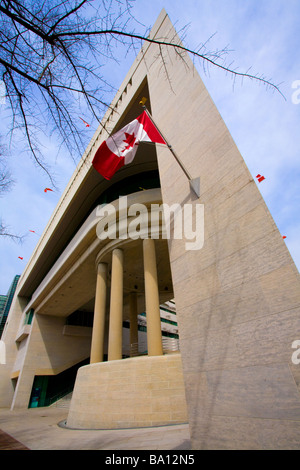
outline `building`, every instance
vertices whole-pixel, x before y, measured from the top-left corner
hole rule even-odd
[[[164,75],[164,69],[157,45],[145,43],[125,78],[102,123],[109,132],[115,132],[140,114],[143,97],[155,121],[193,178],[200,178],[200,197],[192,189],[185,173],[167,146],[141,144],[133,162],[120,169],[109,182],[100,176],[91,165],[96,150],[108,135],[100,126],[83,156],[19,281],[4,335],[7,359],[6,365],[1,365],[1,406],[15,408],[44,405],[74,387],[67,423],[70,428],[119,428],[189,422],[193,449],[254,449],[299,448],[300,423],[299,366],[292,361],[292,342],[300,337],[300,314],[299,273],[249,171],[227,128],[188,56],[181,57],[175,50],[169,50],[167,65],[172,87]],[[155,217],[151,233],[141,231],[138,238],[101,238],[104,232],[128,229],[131,222],[126,209],[137,204],[151,210],[163,203],[169,207],[186,204],[194,210],[204,206],[204,242],[199,249],[187,250],[185,238],[165,237],[165,219]],[[176,328],[180,347],[164,347],[160,313],[166,303],[176,311]],[[176,32],[163,9],[149,36],[176,40]],[[102,216],[107,203],[115,210],[114,214]],[[146,311],[147,331],[138,330]],[[127,208],[119,203],[126,196]]]
[[[12,302],[13,298],[17,285],[20,275],[16,275],[13,280],[9,289],[7,293],[7,295],[1,295],[0,298],[0,340],[5,326],[6,322]]]
[[[7,298],[7,295],[0,295],[0,322],[2,319],[3,313]]]

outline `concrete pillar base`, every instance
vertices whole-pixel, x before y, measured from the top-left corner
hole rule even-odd
[[[153,426],[184,423],[188,422],[185,394],[181,361],[181,353],[169,355],[148,357],[138,357],[122,360],[111,361],[87,365],[79,369],[71,402],[67,423],[67,428],[86,429],[115,429],[137,427],[149,427]]]

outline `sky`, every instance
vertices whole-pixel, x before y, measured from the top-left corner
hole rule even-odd
[[[207,45],[208,50],[228,48],[226,63],[239,71],[244,72],[250,69],[249,73],[261,75],[280,86],[281,94],[253,80],[241,79],[233,80],[229,74],[212,67],[207,70],[201,63],[195,62],[196,67],[244,159],[254,179],[257,174],[265,175],[265,180],[257,185],[282,236],[286,236],[285,243],[298,269],[300,264],[300,99],[300,0],[167,0],[137,0],[131,12],[139,22],[151,28],[163,7],[178,31],[186,26],[184,44],[193,50],[211,38]],[[51,164],[52,171],[56,178],[57,190],[44,192],[44,188],[51,187],[48,179],[16,145],[10,150],[9,167],[15,183],[11,191],[0,198],[0,216],[12,232],[25,236],[22,245],[2,236],[0,240],[0,294],[6,294],[15,275],[22,273],[68,182],[76,167],[74,161],[58,150],[55,140],[44,141],[44,155]],[[119,63],[109,64],[103,69],[108,78],[114,77],[116,89],[121,84],[135,57],[134,51],[128,54],[119,53]],[[6,132],[3,105],[0,101],[0,133]],[[136,32],[144,33],[145,28],[137,23]],[[88,130],[93,136],[96,126]]]

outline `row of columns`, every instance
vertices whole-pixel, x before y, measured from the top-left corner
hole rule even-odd
[[[143,246],[144,274],[147,325],[148,356],[163,355],[160,315],[159,296],[155,247],[155,243],[153,239],[143,239]],[[124,257],[122,249],[116,247],[112,252],[111,284],[110,297],[109,331],[108,350],[108,361],[122,359],[122,340],[123,318],[123,273]],[[107,264],[99,262],[97,270],[97,277],[93,328],[90,361],[91,363],[102,362],[103,358],[105,325],[107,282]],[[132,293],[129,298],[130,306],[130,343],[137,343],[138,334],[137,313],[137,298],[135,293]]]

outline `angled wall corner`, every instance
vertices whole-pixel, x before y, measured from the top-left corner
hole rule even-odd
[[[168,149],[157,145],[163,202],[169,204],[204,203],[204,247],[198,251],[186,251],[184,240],[170,240],[169,246],[172,276],[178,317],[182,358],[192,444],[194,449],[228,448],[255,449],[299,448],[300,412],[299,366],[293,365],[291,358],[293,341],[300,338],[300,293],[299,274],[282,238],[254,181],[227,128],[189,58],[183,62],[175,51],[169,50],[165,57],[169,80],[163,77],[161,62],[153,61],[147,75],[153,115],[157,124],[193,178],[201,176],[201,193],[199,201],[190,190],[187,178]],[[166,15],[159,29],[159,37],[174,37],[175,31]]]

